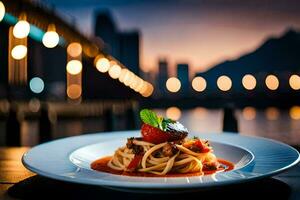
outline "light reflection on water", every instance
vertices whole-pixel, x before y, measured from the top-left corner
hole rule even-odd
[[[281,110],[272,107],[263,110],[259,110],[251,107],[247,107],[242,110],[236,110],[235,115],[238,121],[239,132],[244,135],[260,136],[279,140],[289,144],[298,145],[300,144],[300,111],[299,107],[294,107],[290,110]],[[217,133],[222,132],[223,110],[221,109],[208,109],[200,107],[187,110],[182,110],[172,107],[172,109],[154,109],[160,115],[179,118],[179,121],[185,125],[191,132],[206,133]],[[57,120],[53,127],[53,137],[58,138],[77,135],[84,133],[95,132],[101,132],[104,125],[99,118],[89,118],[87,119]],[[23,121],[21,126],[22,134],[22,145],[29,146],[37,145],[38,139],[38,121]],[[0,145],[3,145],[3,135],[0,134]],[[0,128],[5,132],[3,127],[5,123],[1,123]]]
[[[222,121],[223,117],[222,114],[223,114],[222,110],[208,110],[204,108],[199,107],[194,109],[188,110],[182,110],[181,112],[181,116],[178,120],[187,127],[190,131],[203,133],[206,132],[221,132],[222,128]],[[154,110],[157,111],[159,115],[167,116],[165,110]],[[173,115],[169,114],[170,115],[169,117]]]
[[[236,110],[235,115],[238,121],[239,132],[243,135],[260,136],[274,139],[282,141],[291,144],[296,145],[300,145],[300,119],[295,119],[295,116],[299,115],[300,113],[294,113],[297,111],[284,110],[280,110],[276,108],[271,107],[264,110],[259,110],[251,107],[247,107],[242,110]],[[222,132],[222,128],[223,112],[221,109],[208,109],[199,107],[193,109],[181,111],[181,116],[179,120],[181,122],[192,132],[207,133],[216,133]],[[157,111],[160,115],[165,115],[165,110],[159,108]],[[290,114],[294,111],[293,115]]]

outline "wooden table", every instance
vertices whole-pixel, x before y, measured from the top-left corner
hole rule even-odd
[[[249,183],[227,186],[220,188],[216,188],[189,193],[179,194],[156,194],[130,193],[120,192],[96,186],[83,185],[63,182],[50,179],[36,175],[30,172],[24,168],[21,162],[21,156],[30,148],[22,147],[5,148],[0,148],[0,199],[60,199],[64,198],[69,199],[104,199],[115,199],[117,198],[121,200],[128,199],[149,199],[153,200],[164,199],[177,199],[194,200],[195,198],[199,199],[205,199],[209,200],[214,199],[251,199],[255,200],[264,198],[269,199],[300,199],[300,164],[289,170],[272,178],[265,179]]]

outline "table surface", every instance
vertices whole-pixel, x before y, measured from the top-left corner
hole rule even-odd
[[[259,199],[263,196],[269,199],[271,197],[275,197],[275,199],[300,199],[300,164],[272,178],[268,178],[253,182],[210,189],[190,193],[176,194],[159,194],[153,194],[127,193],[114,191],[97,186],[84,185],[64,182],[43,177],[35,174],[27,170],[21,163],[21,158],[24,153],[30,149],[26,147],[2,147],[0,150],[0,199],[56,199],[60,198],[75,199],[95,199],[99,197],[104,197],[107,199],[115,199],[122,196],[122,200],[127,199],[164,199],[168,198],[177,199],[201,197],[202,198],[216,199],[221,197],[225,199],[229,198],[234,199],[240,199],[240,195],[242,195],[248,199]]]

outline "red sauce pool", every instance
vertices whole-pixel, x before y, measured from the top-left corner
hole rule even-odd
[[[91,169],[99,171],[113,174],[129,176],[149,177],[179,177],[194,176],[198,176],[202,174],[200,172],[190,173],[183,173],[185,174],[177,173],[169,173],[165,175],[157,175],[149,173],[141,172],[128,172],[111,169],[111,168],[107,166],[107,164],[111,158],[112,157],[106,157],[99,159],[91,163]],[[203,170],[205,176],[206,175],[212,174],[217,172],[228,171],[234,169],[234,164],[226,160],[220,159],[218,159],[218,162],[222,165],[220,166],[225,166],[216,170],[204,171]]]

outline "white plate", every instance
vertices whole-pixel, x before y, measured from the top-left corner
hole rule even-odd
[[[176,191],[187,191],[185,190],[204,188],[248,181],[273,175],[291,167],[299,162],[299,153],[293,148],[285,144],[272,140],[254,137],[248,137],[235,134],[226,133],[220,134],[202,134],[197,136],[212,141],[214,152],[218,157],[226,159],[236,164],[235,170],[219,173],[212,175],[189,177],[172,177],[168,178],[154,177],[134,177],[115,175],[91,170],[89,166],[91,162],[101,157],[111,155],[117,147],[122,146],[126,143],[126,138],[140,135],[139,131],[126,131],[124,132],[115,132],[84,135],[62,139],[36,146],[24,155],[22,159],[24,166],[30,170],[40,175],[60,180],[85,184],[90,184],[103,186],[121,190],[131,190],[137,192],[149,192]]]

